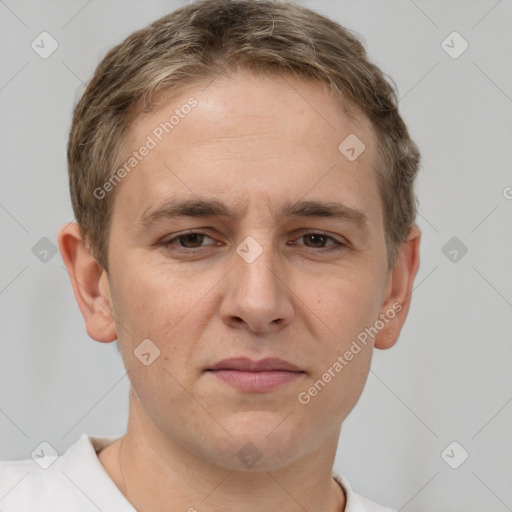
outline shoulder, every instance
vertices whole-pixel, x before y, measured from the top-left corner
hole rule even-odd
[[[14,461],[0,461],[0,493],[2,512],[19,512],[27,510],[44,512],[51,510],[50,506],[55,506],[55,496],[59,496],[62,506],[70,506],[69,511],[77,505],[74,495],[65,484],[65,475],[61,468],[60,459],[54,460],[51,466],[46,469],[37,465],[35,461],[31,459]],[[49,459],[41,461],[49,464]]]
[[[384,507],[359,494],[355,493],[347,479],[336,471],[333,469],[333,476],[344,489],[346,497],[346,503],[345,512],[397,512],[392,509]]]
[[[63,455],[49,454],[51,446],[45,454],[45,448],[33,454],[33,459],[0,461],[0,503],[2,512],[24,512],[28,510],[32,512],[97,511],[102,508],[100,504],[113,503],[126,505],[122,496],[104,470],[96,455],[96,450],[115,439],[111,437],[93,438],[83,434],[76,443],[69,447]],[[117,510],[131,510],[122,506],[117,506]]]

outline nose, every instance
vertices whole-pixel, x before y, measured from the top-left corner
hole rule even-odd
[[[233,256],[233,269],[228,273],[224,297],[221,308],[221,315],[224,322],[230,326],[238,328],[243,327],[251,331],[261,333],[278,331],[289,325],[294,315],[293,300],[293,293],[288,284],[285,270],[276,253],[265,243],[265,249],[251,236],[246,246],[242,242]]]

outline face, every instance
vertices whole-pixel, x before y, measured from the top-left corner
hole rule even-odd
[[[356,351],[353,343],[366,327],[374,325],[382,310],[388,275],[382,211],[375,173],[376,151],[374,133],[364,118],[354,123],[318,83],[285,78],[266,79],[243,72],[188,91],[155,112],[139,117],[126,140],[129,152],[138,151],[140,159],[117,187],[110,234],[108,282],[119,342],[134,392],[142,406],[139,410],[166,438],[225,468],[240,468],[236,454],[250,441],[262,455],[260,469],[275,468],[312,453],[338,434],[340,425],[358,400],[367,377],[373,348],[371,338]],[[295,365],[299,371],[262,372],[259,377],[235,370],[211,371],[222,360],[241,357],[257,361],[276,357]],[[353,133],[366,148],[354,161],[337,147]],[[147,366],[134,354],[143,340],[152,340],[143,345]],[[208,201],[195,209],[185,208],[185,201]],[[161,127],[175,113],[171,128]],[[352,359],[344,357],[352,347]]]

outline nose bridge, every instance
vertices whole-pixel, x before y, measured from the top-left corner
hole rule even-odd
[[[246,237],[236,248],[236,253],[233,259],[234,268],[230,278],[230,289],[225,299],[223,311],[225,318],[243,320],[252,330],[263,331],[278,323],[282,325],[287,324],[293,311],[284,281],[277,268],[279,264],[279,253],[274,250],[271,232],[263,230]]]
[[[277,261],[270,232],[265,233],[262,231],[256,234],[248,235],[236,248],[236,255],[235,262],[236,270],[235,274],[242,287],[251,287],[247,291],[253,294],[262,292],[275,295],[281,283],[277,275],[276,269]]]

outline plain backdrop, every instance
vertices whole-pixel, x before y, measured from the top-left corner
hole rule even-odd
[[[512,511],[512,269],[512,59],[512,0],[447,1],[407,0],[385,1],[326,1],[300,1],[362,35],[371,59],[393,78],[399,91],[401,112],[422,154],[422,166],[416,189],[420,202],[418,221],[423,233],[420,266],[409,316],[397,346],[387,351],[376,351],[365,391],[353,412],[344,423],[335,465],[361,494],[401,511]],[[91,435],[121,435],[126,427],[129,382],[114,344],[99,344],[88,337],[59,253],[51,253],[59,227],[73,218],[68,189],[65,150],[73,105],[105,52],[135,30],[185,3],[176,1],[34,1],[0,0],[0,215],[1,237],[0,293],[0,459],[28,458],[40,441],[47,441],[61,453],[84,433]],[[56,51],[44,60],[30,45],[45,30],[59,43]],[[41,262],[38,243],[50,250]]]

